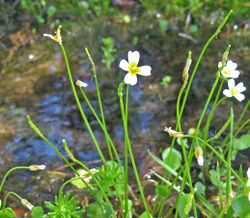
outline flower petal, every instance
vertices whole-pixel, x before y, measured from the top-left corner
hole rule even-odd
[[[218,68],[222,67],[222,62],[219,62],[218,64]]]
[[[232,88],[235,87],[235,80],[234,79],[230,79],[229,81],[228,79],[228,86],[230,90]]]
[[[137,83],[137,76],[130,73],[128,73],[125,75],[124,82],[127,84],[129,84],[133,86],[134,85]]]
[[[197,159],[198,164],[201,166],[203,166],[204,162],[204,160],[203,156],[199,156]]]
[[[232,78],[238,78],[240,74],[241,73],[237,70],[236,70],[232,71],[232,72],[230,76]]]
[[[244,87],[243,82],[241,82],[237,84],[236,87],[239,92],[242,92],[246,90],[246,87]]]
[[[142,67],[138,67],[140,68],[140,72],[138,74],[142,76],[150,76],[151,74],[151,67],[149,66],[140,66]]]
[[[122,59],[119,64],[119,67],[124,70],[127,71],[128,71],[128,65],[129,65],[127,61],[124,59]]]
[[[137,64],[139,63],[139,61],[140,55],[138,51],[133,51],[135,52],[129,51],[128,54],[128,61],[129,63],[134,62]]]
[[[223,94],[227,97],[232,97],[232,95],[229,89],[225,89],[223,92]]]
[[[237,68],[237,64],[234,62],[230,60],[227,62],[227,67],[233,70],[235,70]]]
[[[245,99],[245,95],[241,93],[236,94],[238,95],[234,95],[234,96],[237,100],[241,102],[242,101]]]

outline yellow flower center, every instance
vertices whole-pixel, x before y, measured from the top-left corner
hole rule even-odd
[[[140,71],[140,69],[141,68],[137,67],[137,63],[136,62],[132,62],[130,63],[129,63],[128,67],[129,73],[134,74],[132,75],[137,75]]]
[[[224,68],[224,74],[229,75],[231,75],[231,70],[226,68]]]
[[[239,93],[238,89],[237,89],[234,87],[233,86],[230,90],[231,94],[234,96],[238,94]]]

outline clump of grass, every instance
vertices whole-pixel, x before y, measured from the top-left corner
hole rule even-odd
[[[31,203],[14,192],[8,192],[5,197],[4,204],[0,203],[0,217],[8,218],[17,217],[11,208],[6,208],[6,203],[9,195],[15,196],[25,206],[30,210],[32,217],[112,217],[168,217],[172,216],[184,218],[192,216],[197,218],[202,216],[209,217],[232,217],[236,215],[243,218],[250,216],[250,167],[246,174],[242,167],[235,170],[232,166],[232,161],[240,150],[248,149],[250,136],[247,127],[250,121],[244,117],[249,106],[249,99],[237,120],[232,107],[228,114],[228,119],[213,136],[208,135],[215,112],[222,102],[233,96],[237,101],[243,101],[245,97],[242,93],[246,89],[242,83],[235,84],[234,78],[239,78],[239,72],[236,64],[228,59],[230,48],[230,44],[226,49],[216,71],[214,81],[196,126],[191,129],[186,133],[182,126],[184,113],[191,86],[198,68],[207,48],[224,26],[232,12],[230,11],[214,33],[205,44],[191,73],[192,53],[188,52],[187,60],[182,75],[183,81],[176,103],[176,125],[174,129],[166,126],[165,130],[172,139],[171,146],[164,150],[161,158],[148,151],[153,160],[165,169],[163,175],[151,169],[146,176],[154,183],[155,193],[151,202],[146,195],[138,171],[129,133],[129,91],[137,82],[137,76],[151,76],[151,66],[138,66],[140,54],[136,51],[128,51],[128,60],[121,60],[119,67],[127,72],[123,81],[119,84],[117,92],[119,99],[124,135],[124,150],[122,154],[119,153],[109,133],[107,128],[95,64],[88,50],[84,49],[92,66],[98,102],[98,109],[94,108],[89,100],[86,92],[87,84],[79,80],[74,82],[67,54],[63,44],[60,25],[55,35],[44,34],[59,44],[65,61],[69,80],[77,106],[102,161],[102,165],[91,169],[83,162],[75,157],[71,151],[65,139],[61,140],[67,156],[63,155],[58,149],[42,132],[29,115],[27,118],[29,125],[64,161],[75,175],[63,183],[54,202],[46,202],[47,212],[40,206],[35,207]],[[84,99],[103,132],[108,150],[108,154],[104,154],[85,113],[80,98]],[[68,185],[75,185],[79,190],[86,189],[93,200],[82,206],[75,196],[70,195],[63,189]],[[9,174],[19,169],[38,170],[46,169],[44,165],[33,165],[31,166],[17,166],[8,171],[3,178],[0,187],[0,193]],[[130,159],[140,197],[134,195],[130,188],[128,172]],[[208,180],[214,187],[213,199],[208,198]],[[195,177],[191,169],[195,164],[201,176]],[[167,201],[171,196],[174,200],[171,205]],[[226,81],[229,87],[222,91]],[[212,161],[217,163],[213,169]]]

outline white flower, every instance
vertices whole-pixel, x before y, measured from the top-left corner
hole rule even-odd
[[[61,29],[61,25],[59,25],[59,26],[56,32],[55,31],[55,36],[54,36],[50,34],[45,34],[47,33],[43,34],[43,36],[48,37],[53,40],[57,42],[61,45],[62,44]]]
[[[179,132],[176,131],[171,129],[171,127],[167,128],[169,127],[165,127],[164,131],[167,132],[168,132],[169,136],[171,137],[180,138],[178,137],[183,137],[184,136],[183,133]]]
[[[245,88],[242,82],[241,82],[236,85],[235,86],[235,81],[233,79],[229,79],[231,80],[228,80],[228,85],[229,89],[225,89],[223,92],[223,94],[227,97],[232,97],[232,96],[236,98],[237,100],[241,102],[241,101],[245,99],[245,97],[241,92],[245,91],[246,90],[246,86]]]
[[[128,61],[127,61],[124,59],[120,61],[119,67],[124,70],[129,72],[125,75],[124,81],[126,84],[135,85],[137,82],[137,74],[143,76],[150,76],[151,74],[151,67],[149,66],[144,66],[138,67],[138,66],[140,55],[138,51],[133,51],[135,52],[129,51],[128,54]]]
[[[82,88],[84,88],[88,86],[88,84],[80,80],[77,80],[76,83],[76,85]]]
[[[25,199],[21,199],[22,206],[23,204],[25,206],[31,211],[34,206],[35,205],[32,205],[29,201]]]
[[[201,147],[199,146],[195,148],[195,155],[197,159],[198,164],[201,166],[203,166],[204,162],[203,151]]]
[[[237,66],[238,65],[234,62],[230,60],[226,62],[226,64],[221,71],[222,76],[224,76],[226,78],[238,78],[240,73],[237,69],[236,71]],[[222,62],[219,62],[218,65],[219,68],[222,67]]]
[[[46,169],[46,166],[44,165],[30,165],[29,168],[30,171],[35,171],[42,170]]]
[[[250,166],[247,171],[247,175],[248,179],[247,183],[247,187],[250,187]]]
[[[247,171],[247,176],[248,178],[246,186],[249,187],[250,187],[250,166]],[[250,202],[250,190],[248,193],[248,199]]]

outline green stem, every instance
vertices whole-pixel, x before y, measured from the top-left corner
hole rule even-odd
[[[69,167],[75,174],[79,175],[78,173],[72,165],[67,159],[56,147],[56,146],[51,143],[43,134],[40,129],[36,126],[32,120],[29,115],[27,115],[27,119],[28,123],[33,131],[37,134],[52,148],[62,159]]]
[[[96,89],[97,95],[99,106],[101,116],[102,120],[102,125],[103,123],[104,129],[106,129],[107,130],[105,118],[103,110],[102,102],[101,98],[101,94],[100,93],[98,79],[96,71],[96,67],[94,62],[88,50],[88,48],[85,48],[85,50],[89,59],[90,62],[92,66],[93,75],[95,82]],[[110,141],[105,133],[105,137],[109,153],[111,160],[113,160],[112,150],[111,149],[110,145]]]
[[[99,182],[89,169],[86,165],[74,157],[73,153],[70,150],[66,141],[66,140],[61,141],[63,142],[64,148],[67,153],[72,161],[80,166],[89,173],[92,178],[99,188],[100,189],[103,196],[109,205],[113,212],[114,213],[113,207],[105,192]],[[91,188],[88,183],[85,182],[83,178],[82,180],[86,186],[90,189],[91,189]],[[78,172],[77,175],[79,176]]]
[[[230,141],[229,145],[227,158],[227,162],[230,166],[228,169],[227,167],[227,171],[226,186],[226,203],[228,204],[230,200],[231,188],[232,188],[231,186],[231,158],[232,154],[233,138],[233,132],[234,128],[233,130],[234,124],[234,115],[233,110],[231,107],[231,112],[230,119],[231,117],[230,121],[231,119],[230,126]]]
[[[2,191],[2,189],[5,182],[7,178],[10,174],[16,170],[21,169],[29,169],[29,166],[17,166],[15,167],[14,167],[7,171],[7,172],[4,176],[1,182],[0,187],[0,194]]]
[[[68,59],[66,51],[62,43],[61,45],[60,43],[60,47],[63,54],[66,65],[68,76],[70,82],[74,97],[81,115],[87,128],[92,139],[103,163],[107,162],[106,161],[101,149],[101,148],[94,134],[92,129],[84,112],[82,108],[82,106],[78,97],[74,82],[73,81],[72,75]]]
[[[221,91],[222,88],[224,83],[224,79],[222,79],[214,101],[213,106],[210,112],[206,121],[206,124],[204,128],[204,139],[205,141],[208,137],[208,134],[212,118],[216,109],[222,101],[219,101],[219,98]],[[226,98],[222,98],[223,100]]]
[[[97,113],[96,113],[94,108],[88,98],[85,92],[84,93],[84,89],[80,87],[80,91],[85,100],[87,104],[94,116],[97,121],[102,129],[105,135],[105,136],[109,142],[110,145],[113,150],[113,151],[118,162],[121,167],[121,162],[115,146],[106,128],[103,124],[103,123],[100,119]],[[110,155],[112,160],[113,156],[111,155]]]
[[[123,146],[127,147],[126,150],[127,148],[126,152],[128,151],[135,177],[136,177],[136,180],[140,193],[144,206],[145,209],[147,213],[147,216],[150,217],[150,213],[147,204],[144,194],[144,193],[140,180],[138,172],[136,166],[130,141],[128,131],[128,124],[127,120],[126,111],[123,100],[123,95],[122,91],[124,83],[122,83],[119,85],[118,92],[120,99],[120,106],[122,115],[122,119],[124,128],[125,145]],[[129,94],[128,91],[127,94]],[[124,182],[127,183],[127,181]],[[126,165],[125,166],[126,168]]]
[[[9,195],[13,195],[21,201],[22,199],[22,197],[16,193],[12,191],[11,191],[7,193],[4,200],[3,206],[3,210],[6,208],[7,200],[9,196]]]
[[[193,138],[201,142],[209,148],[221,161],[222,162],[227,166],[225,167],[231,168],[230,170],[243,186],[244,187],[246,186],[244,181],[242,179],[231,166],[231,165],[227,163],[227,162],[221,155],[221,154],[214,149],[213,146],[212,146],[204,140],[196,136],[186,135],[184,136],[187,138]]]
[[[188,96],[190,91],[191,85],[198,68],[203,57],[205,53],[205,52],[210,44],[217,36],[220,32],[223,27],[226,23],[233,11],[231,10],[230,10],[221,23],[218,27],[215,32],[208,40],[205,44],[202,50],[196,63],[190,78],[190,80],[188,84],[182,104],[180,114],[180,120],[182,116],[184,111],[187,99]]]

